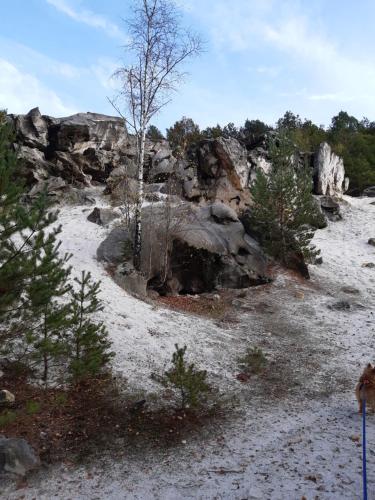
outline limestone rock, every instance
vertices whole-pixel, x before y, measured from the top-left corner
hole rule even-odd
[[[314,159],[314,188],[316,194],[334,196],[341,196],[344,192],[346,186],[347,188],[347,181],[345,185],[345,172],[343,160],[333,152],[329,144],[325,142],[319,145],[319,147]]]
[[[28,472],[38,467],[40,464],[39,458],[31,446],[23,439],[0,437],[0,474],[7,473],[23,476]]]

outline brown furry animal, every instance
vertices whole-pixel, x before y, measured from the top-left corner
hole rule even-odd
[[[374,414],[375,412],[375,367],[369,363],[364,370],[355,389],[356,397],[358,401],[359,407],[359,413],[362,413],[362,409],[363,399],[365,396],[366,403],[371,409]]]

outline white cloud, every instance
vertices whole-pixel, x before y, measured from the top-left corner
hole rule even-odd
[[[85,24],[94,28],[103,30],[110,37],[118,39],[123,43],[126,43],[127,37],[116,24],[113,23],[103,16],[86,9],[81,9],[79,10],[74,8],[65,0],[46,0],[47,2],[61,12],[78,22]]]
[[[225,0],[218,0],[211,3],[210,27],[212,39],[220,54],[230,51],[256,56],[258,47],[272,49],[273,59],[283,57],[283,66],[285,58],[290,67],[290,79],[283,82],[283,88],[294,80],[305,79],[309,88],[304,97],[308,100],[345,102],[354,101],[364,104],[375,106],[375,64],[372,53],[362,51],[360,57],[351,56],[322,30],[319,20],[307,14],[309,7],[297,0],[287,0],[279,3],[272,0],[249,0],[230,3]],[[258,67],[258,72],[270,76],[266,65]]]
[[[56,93],[48,88],[34,76],[30,74],[21,72],[14,64],[4,59],[0,58],[0,108],[5,108],[11,113],[24,113],[37,106],[40,108],[43,113],[55,116],[65,116],[73,114],[76,110],[66,105]]]
[[[113,76],[114,72],[118,69],[119,64],[110,58],[105,58],[103,57],[98,60],[96,64],[91,67],[91,70],[103,88],[110,90],[116,90],[118,87],[118,83]]]

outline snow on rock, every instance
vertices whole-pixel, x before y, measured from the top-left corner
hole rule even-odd
[[[332,196],[336,195],[340,196],[348,189],[348,182],[345,178],[345,172],[343,160],[333,152],[329,144],[325,142],[320,144],[319,148],[314,157],[314,167],[315,189],[315,193],[321,195],[328,195]]]

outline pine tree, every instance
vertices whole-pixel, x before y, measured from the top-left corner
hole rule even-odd
[[[19,166],[16,153],[13,146],[14,138],[14,133],[11,126],[7,121],[5,112],[0,112],[0,354],[12,354],[13,346],[22,344],[21,338],[24,325],[19,319],[24,307],[25,288],[37,277],[38,272],[36,267],[37,257],[48,243],[55,238],[60,228],[51,229],[48,234],[44,231],[56,220],[57,214],[49,211],[49,205],[46,193],[42,193],[32,204],[26,205],[23,200],[24,188],[19,179]]]
[[[260,236],[261,241],[267,252],[288,267],[296,254],[302,254],[305,259],[312,259],[320,253],[310,244],[313,236],[313,227],[321,217],[312,194],[312,176],[307,167],[302,167],[297,165],[295,149],[287,135],[281,134],[270,144],[271,171],[266,174],[260,169],[251,190],[253,202],[251,212],[251,221],[254,228]]]
[[[171,385],[179,391],[181,398],[181,408],[184,408],[188,406],[195,407],[199,404],[202,394],[208,391],[210,386],[206,383],[207,371],[197,371],[194,364],[187,365],[185,358],[187,347],[180,348],[176,343],[172,359],[172,368],[164,374],[162,381],[165,385]]]
[[[69,355],[70,361],[69,368],[74,380],[78,380],[88,376],[97,375],[100,371],[109,361],[114,354],[109,351],[111,344],[108,338],[108,333],[106,328],[102,322],[93,321],[92,316],[103,310],[103,306],[98,296],[100,289],[100,282],[93,282],[90,273],[83,271],[81,277],[74,280],[78,286],[77,290],[71,289],[71,325],[67,340],[69,348]]]
[[[65,333],[70,326],[70,305],[64,298],[71,289],[69,278],[71,270],[67,265],[70,255],[66,254],[61,257],[59,253],[60,242],[56,243],[56,237],[53,233],[46,240],[42,230],[34,240],[36,248],[40,248],[40,242],[45,241],[40,251],[34,252],[33,257],[36,275],[27,286],[22,301],[23,310],[22,319],[24,328],[28,359],[38,367],[42,366],[42,381],[47,386],[50,379],[51,369],[63,364],[63,360],[67,350],[65,339]]]

